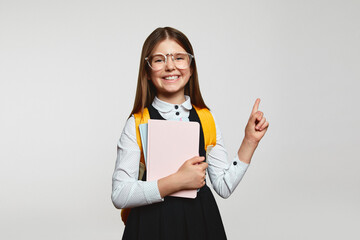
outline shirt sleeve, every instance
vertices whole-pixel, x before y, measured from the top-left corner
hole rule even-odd
[[[144,181],[138,180],[140,156],[141,153],[136,139],[135,122],[134,116],[131,116],[126,123],[117,145],[117,155],[114,173],[112,179],[112,193],[111,197],[113,203],[116,208],[130,208],[154,203],[163,201],[158,188],[157,181]]]
[[[224,143],[221,132],[218,125],[217,125],[215,117],[214,117],[216,129],[216,144],[210,151],[207,158],[208,166],[207,170],[209,175],[210,180],[214,189],[217,193],[219,195],[224,198],[228,198],[232,193],[235,189],[243,177],[249,165],[249,164],[240,161],[237,154],[232,160],[233,161],[229,162],[227,152],[225,148]]]

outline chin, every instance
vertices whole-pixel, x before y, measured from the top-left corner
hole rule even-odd
[[[165,88],[163,92],[166,94],[173,94],[177,93],[181,91],[181,89],[177,88],[176,89],[170,88],[166,89]]]

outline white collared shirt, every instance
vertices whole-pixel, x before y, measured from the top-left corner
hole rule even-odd
[[[127,121],[124,128],[117,145],[117,158],[112,180],[112,201],[116,208],[130,208],[160,202],[164,200],[161,196],[158,188],[157,181],[144,181],[138,180],[139,166],[140,156],[141,152],[137,143],[135,127],[135,119],[132,115]],[[229,162],[227,152],[224,146],[222,135],[214,117],[216,129],[216,144],[210,151],[206,160],[208,164],[207,172],[215,192],[224,198],[229,197],[241,180],[245,173],[249,165],[239,160],[237,154],[233,161]],[[189,121],[190,110],[192,109],[191,101],[189,96],[185,96],[185,102],[181,104],[172,104],[162,101],[156,97],[152,104],[154,108],[158,110],[160,114],[164,119],[168,120]]]

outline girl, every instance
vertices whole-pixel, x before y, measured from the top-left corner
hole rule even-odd
[[[157,29],[150,34],[143,46],[141,58],[136,95],[133,109],[121,135],[118,145],[116,165],[113,177],[112,201],[117,208],[132,208],[121,213],[126,225],[122,239],[189,239],[204,240],[214,239],[218,240],[226,239],[226,235],[218,208],[214,198],[205,181],[205,174],[207,169],[212,185],[217,194],[224,198],[229,197],[239,183],[247,169],[257,145],[266,132],[269,125],[262,112],[258,111],[260,99],[256,100],[252,112],[245,130],[245,136],[238,151],[237,156],[229,163],[220,130],[204,102],[200,92],[196,64],[192,47],[186,36],[178,30],[168,27]],[[156,181],[145,181],[146,172],[140,162],[143,157],[140,145],[137,138],[137,126],[145,114],[152,119],[176,120],[181,121],[196,121],[200,123],[199,155],[185,161],[177,172]],[[191,199],[167,196],[182,189],[199,189],[195,199]],[[211,134],[215,135],[216,142],[205,158],[205,143]],[[214,125],[213,133],[205,127],[213,121]],[[210,115],[205,122],[201,117],[204,113]]]

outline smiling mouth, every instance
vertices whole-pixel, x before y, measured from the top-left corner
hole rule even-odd
[[[179,78],[179,76],[168,76],[163,78],[166,80],[175,80]]]

